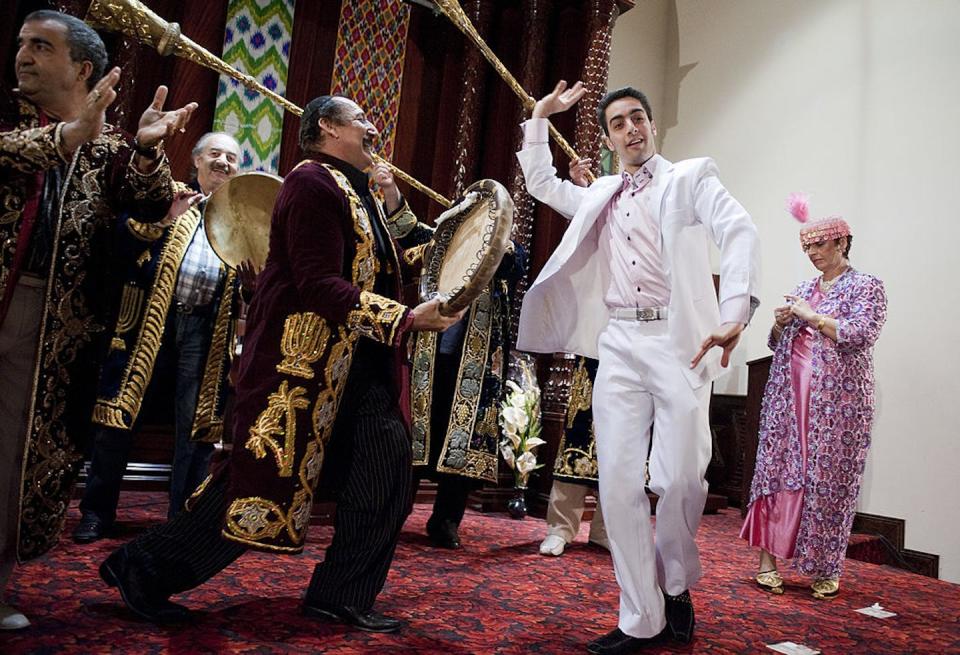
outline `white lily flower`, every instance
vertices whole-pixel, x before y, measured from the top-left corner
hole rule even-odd
[[[529,420],[526,412],[519,408],[509,406],[504,408],[501,415],[503,419],[504,427],[507,432],[513,432],[520,434],[524,432],[529,424]]]
[[[533,453],[528,451],[516,458],[516,469],[522,477],[526,477],[529,473],[535,469],[537,464],[536,457]]]
[[[546,441],[538,437],[529,437],[526,441],[526,446],[529,451],[538,446],[546,443]]]
[[[515,458],[514,451],[507,442],[503,442],[500,449],[503,457],[508,466],[512,469],[515,468]]]

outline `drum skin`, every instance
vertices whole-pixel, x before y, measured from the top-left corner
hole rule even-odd
[[[214,251],[226,265],[235,268],[241,261],[253,260],[257,271],[263,268],[267,257],[272,212],[282,181],[282,177],[262,172],[240,173],[224,183],[208,200],[204,209],[204,225],[207,237]]]
[[[441,298],[440,314],[452,315],[469,306],[493,278],[508,247],[513,224],[514,203],[503,185],[493,180],[483,179],[469,186],[455,205],[441,216],[434,236],[425,252],[420,284],[421,297],[425,300]]]

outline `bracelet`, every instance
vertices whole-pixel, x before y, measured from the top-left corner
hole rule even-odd
[[[135,136],[133,143],[133,150],[139,155],[151,160],[155,160],[159,158],[161,154],[163,144],[162,140],[152,146],[145,146],[141,145]]]
[[[824,326],[826,321],[826,317],[822,315],[821,314],[818,322],[816,326],[816,328],[818,332],[822,332]]]

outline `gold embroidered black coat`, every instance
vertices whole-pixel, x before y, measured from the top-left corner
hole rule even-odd
[[[389,346],[397,381],[401,380],[400,338],[413,317],[400,301],[402,259],[391,241],[387,259],[377,257],[371,221],[383,221],[382,215],[370,216],[345,175],[328,162],[305,161],[287,176],[279,192],[272,217],[269,253],[264,270],[260,273],[248,316],[243,350],[238,364],[237,395],[224,537],[259,550],[294,553],[302,550],[325,453],[358,340],[364,337]],[[372,292],[379,271],[390,275],[391,297]],[[417,257],[410,256],[409,265],[419,267]]]
[[[522,252],[515,252],[512,246],[490,284],[470,306],[446,431],[442,434],[431,434],[431,419],[439,336],[434,332],[420,332],[416,334],[411,375],[411,428],[413,443],[413,462],[416,467],[430,465],[432,439],[443,439],[443,444],[436,462],[436,471],[496,483],[498,474],[499,440],[498,416],[503,399],[506,359],[510,349],[510,289],[523,274],[525,262]],[[433,229],[420,222],[408,211],[399,211],[392,216],[389,226],[393,235],[403,247],[411,247],[424,244],[432,238]]]
[[[129,218],[121,230],[125,279],[118,313],[102,368],[97,401],[92,420],[99,425],[129,430],[136,421],[156,364],[168,315],[173,303],[180,266],[196,230],[202,229],[200,207],[190,207],[165,231]],[[215,298],[216,314],[211,326],[213,332],[204,367],[191,434],[194,441],[219,442],[222,436],[226,381],[234,335],[234,317],[239,306],[238,289],[235,272],[231,268],[220,284]],[[177,182],[177,191],[190,192],[192,188]]]
[[[599,361],[581,356],[576,356],[564,431],[559,446],[553,470],[553,478],[568,482],[596,485],[598,481],[598,469],[592,411],[592,400],[593,386]]]
[[[54,248],[45,294],[46,301],[39,334],[40,347],[26,432],[22,487],[19,501],[20,517],[18,556],[21,561],[43,554],[55,544],[61,532],[82,449],[77,439],[85,434],[83,424],[89,426],[90,404],[93,400],[91,381],[82,379],[89,366],[81,366],[96,336],[103,333],[104,317],[93,310],[94,286],[104,280],[98,275],[106,253],[102,248],[108,228],[119,214],[130,211],[148,221],[163,218],[173,198],[172,178],[165,158],[148,176],[140,173],[134,165],[130,137],[107,124],[99,138],[82,146],[69,161],[63,155],[61,140],[62,122],[41,127],[38,107],[18,96],[6,96],[0,104],[0,289],[10,274],[26,201],[34,195],[45,171],[64,164],[66,168],[54,236]]]

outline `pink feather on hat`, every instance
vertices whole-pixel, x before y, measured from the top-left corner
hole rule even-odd
[[[800,223],[807,223],[809,216],[808,198],[806,194],[801,192],[794,192],[788,195],[786,207],[790,214]]]

